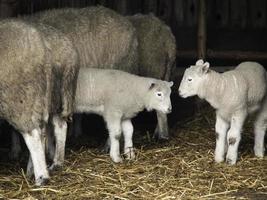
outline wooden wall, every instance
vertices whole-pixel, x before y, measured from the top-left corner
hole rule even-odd
[[[53,8],[68,7],[82,7],[96,5],[103,5],[115,10],[124,15],[131,15],[137,13],[147,13],[152,12],[166,22],[171,28],[177,40],[178,55],[179,63],[183,65],[197,58],[197,44],[198,14],[200,1],[206,1],[206,7],[207,41],[207,57],[211,59],[216,63],[234,64],[246,59],[253,59],[267,64],[267,57],[265,52],[267,52],[267,0],[0,0],[0,17],[15,16],[29,14],[42,10]]]

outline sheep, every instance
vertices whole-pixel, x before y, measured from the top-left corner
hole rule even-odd
[[[139,75],[169,81],[170,77],[172,71],[175,66],[176,50],[176,43],[175,38],[170,28],[162,21],[158,18],[151,14],[146,15],[140,14],[135,15],[127,17],[136,29],[137,38],[138,42],[138,57]],[[169,139],[169,135],[167,117],[166,115],[160,112],[157,112],[158,123],[154,133],[154,138],[163,139]]]
[[[34,169],[35,181],[36,185],[41,185],[46,183],[49,179],[49,174],[46,165],[45,156],[43,146],[43,136],[42,129],[48,121],[49,110],[48,87],[47,75],[49,75],[49,69],[43,66],[50,64],[45,62],[50,59],[49,58],[42,38],[39,32],[33,27],[19,20],[12,19],[0,21],[0,78],[1,79],[0,86],[0,117],[6,120],[18,131],[21,133],[30,152],[32,158]]]
[[[66,136],[67,124],[66,120],[71,117],[73,110],[73,106],[76,87],[77,77],[79,67],[78,62],[78,57],[77,52],[71,41],[62,33],[53,27],[39,23],[34,23],[27,21],[25,17],[23,23],[33,28],[37,31],[42,40],[47,57],[45,61],[47,64],[42,65],[46,72],[46,99],[48,107],[48,116],[54,128],[56,147],[56,153],[51,166],[50,165],[50,170],[63,165],[64,160],[64,153]],[[33,165],[30,157],[27,168],[27,175],[29,176],[33,175]],[[14,133],[13,134],[12,138],[15,144],[19,141]]]
[[[56,147],[55,150],[56,152],[53,158],[53,162],[49,169],[52,170],[55,168],[61,167],[63,165],[64,159],[65,143],[67,134],[67,120],[71,118],[73,111],[74,101],[77,79],[78,72],[79,68],[78,59],[78,55],[77,51],[72,42],[65,34],[55,28],[48,25],[36,22],[31,22],[31,18],[24,18],[27,22],[33,25],[42,35],[47,49],[49,49],[52,75],[51,76],[51,101],[52,101],[50,109],[51,123],[54,129]],[[30,175],[32,170],[31,171],[31,166],[29,163],[28,167],[27,174]],[[48,134],[52,134],[49,131]]]
[[[79,75],[78,73],[77,87],[75,98],[75,113],[94,113],[103,116],[106,123],[111,144],[110,149],[110,157],[115,163],[122,162],[122,159],[120,155],[119,144],[119,139],[122,131],[125,139],[124,146],[124,153],[127,158],[131,159],[135,157],[133,150],[132,152],[133,145],[132,140],[133,128],[131,120],[136,114],[144,109],[149,111],[154,109],[166,114],[171,112],[171,104],[170,97],[172,82],[163,81],[156,79],[142,77],[118,70],[89,68],[80,68]]]
[[[245,120],[248,114],[258,111],[262,106],[263,101],[266,94],[266,72],[262,65],[255,62],[244,62],[238,65],[235,69],[221,74],[209,69],[210,64],[199,59],[196,64],[186,69],[178,90],[181,97],[185,98],[196,95],[202,99],[207,100],[212,107],[216,109],[216,123],[215,127],[216,135],[215,161],[219,163],[224,161],[226,152],[226,160],[227,164],[232,165],[236,164],[238,153],[238,148],[241,137],[241,131]],[[261,132],[265,130],[262,122],[265,112],[261,111],[255,123],[255,146],[254,148],[256,156],[262,157],[263,153],[262,136],[265,135]]]
[[[169,80],[170,72],[175,60],[175,39],[168,26],[152,15],[137,15],[130,17],[124,17],[107,8],[99,6],[79,9],[72,8],[44,11],[33,15],[31,18],[36,21],[51,25],[65,33],[73,42],[78,51],[80,59],[80,67],[112,69],[117,69],[143,76],[147,76],[160,79]],[[158,138],[168,139],[168,127],[166,115],[157,111],[158,125],[155,132],[156,138],[158,133]],[[81,124],[76,124],[75,129],[75,134],[80,133]],[[80,123],[81,119],[76,121]]]

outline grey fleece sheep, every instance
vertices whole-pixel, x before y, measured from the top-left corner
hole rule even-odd
[[[111,145],[110,148],[110,155],[113,161],[117,163],[122,161],[119,148],[119,140],[122,130],[124,137],[124,153],[129,158],[134,158],[134,153],[132,150],[133,146],[132,141],[133,128],[131,120],[136,114],[144,109],[149,111],[153,109],[166,113],[171,112],[171,104],[170,97],[172,82],[162,81],[157,79],[141,77],[136,75],[134,75],[121,71],[115,70],[88,68],[81,68],[78,77],[75,101],[75,113],[95,113],[103,116],[107,126]]]
[[[76,50],[72,43],[66,36],[56,29],[47,25],[42,24],[38,23],[29,23],[27,19],[24,18],[29,26],[33,27],[38,32],[42,39],[43,44],[46,52],[47,58],[45,61],[48,64],[41,66],[47,71],[46,75],[47,85],[47,103],[48,103],[50,119],[53,125],[56,142],[55,156],[53,159],[53,163],[49,169],[52,169],[63,164],[67,126],[66,120],[72,115],[77,78],[78,70],[78,58]],[[27,169],[27,175],[31,177],[33,170],[33,165],[29,161]],[[13,139],[16,143],[20,140],[16,140],[16,134],[14,131],[13,135]]]
[[[158,18],[151,14],[147,15],[137,14],[136,15],[127,17],[136,29],[136,31],[138,42],[138,57],[139,75],[169,81],[171,72],[175,66],[176,50],[176,43],[175,38],[170,28],[162,21]],[[160,139],[169,139],[167,116],[161,112],[157,112],[158,124],[154,136]]]
[[[67,124],[66,120],[72,116],[73,110],[74,100],[76,88],[77,78],[79,68],[78,61],[78,55],[76,49],[68,37],[67,37],[62,33],[58,30],[48,25],[43,24],[35,22],[31,22],[31,25],[35,27],[39,31],[43,38],[44,43],[46,48],[49,53],[50,59],[50,65],[47,66],[51,68],[50,86],[51,90],[51,101],[49,114],[51,115],[50,119],[53,125],[55,138],[55,155],[53,158],[53,163],[50,168],[58,167],[62,165],[64,160],[65,144],[67,133]],[[32,171],[31,169],[31,165],[28,165],[27,174],[30,175]],[[30,23],[30,19],[25,18],[23,19]],[[52,134],[49,131],[48,134]]]
[[[49,72],[45,66],[48,59],[49,59],[46,50],[42,37],[38,31],[33,27],[21,21],[15,20],[2,20],[0,23],[0,79],[0,117],[7,120],[11,125],[21,133],[29,150],[33,162],[36,185],[40,185],[45,183],[50,178],[47,170],[44,151],[42,143],[42,133],[41,128],[44,127],[48,120],[49,110],[49,96],[47,76]]]
[[[266,122],[263,121],[266,117],[266,109],[261,109],[266,92],[266,80],[267,82],[266,72],[262,65],[254,62],[244,62],[240,64],[233,70],[221,74],[209,69],[209,63],[202,60],[198,60],[195,65],[188,68],[185,72],[179,88],[179,94],[184,98],[191,96],[197,95],[201,98],[206,99],[216,110],[216,126],[215,124],[216,136],[215,161],[220,162],[224,161],[226,151],[226,162],[231,165],[236,163],[238,155],[238,148],[241,137],[241,133],[243,125],[248,114],[260,110],[255,124],[255,144],[254,148],[256,156],[263,157],[264,151],[264,135],[266,127]]]

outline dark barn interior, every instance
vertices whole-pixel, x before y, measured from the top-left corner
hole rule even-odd
[[[263,159],[255,158],[253,151],[254,138],[253,133],[253,116],[246,121],[239,150],[239,162],[234,166],[229,166],[225,164],[218,164],[214,163],[215,133],[215,113],[211,106],[195,97],[184,99],[179,97],[178,90],[185,68],[195,63],[199,57],[210,62],[212,68],[220,72],[228,71],[243,61],[256,61],[263,65],[267,70],[267,1],[261,0],[133,0],[0,0],[0,15],[1,19],[12,18],[19,18],[33,14],[40,11],[63,8],[80,8],[100,5],[114,10],[123,16],[134,15],[138,13],[148,14],[152,13],[170,27],[176,41],[176,61],[170,79],[173,83],[171,98],[173,108],[168,117],[168,122],[171,136],[169,140],[158,140],[152,137],[157,121],[155,112],[143,112],[133,119],[134,129],[134,146],[136,150],[137,158],[133,161],[125,161],[121,164],[112,163],[109,155],[102,152],[107,136],[107,132],[103,119],[96,115],[83,115],[83,134],[78,136],[69,135],[67,139],[66,152],[66,160],[62,168],[50,174],[51,180],[46,186],[40,187],[34,186],[34,181],[25,176],[28,156],[27,147],[23,144],[23,152],[15,162],[10,156],[11,136],[3,133],[9,132],[12,128],[6,124],[1,125],[0,144],[0,198],[7,199],[267,199],[267,162],[266,155]]]

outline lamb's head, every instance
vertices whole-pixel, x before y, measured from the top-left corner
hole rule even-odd
[[[160,112],[166,113],[170,113],[172,110],[171,99],[170,101],[171,88],[173,84],[173,82],[170,82],[158,80],[153,80],[155,81],[151,82],[147,93],[146,94],[146,108],[148,111],[153,110],[162,111]]]
[[[207,62],[203,63],[205,62],[201,59],[197,61],[195,65],[191,66],[185,70],[183,77],[178,90],[180,96],[184,98],[190,97],[191,96],[198,95],[199,87],[201,87],[201,85],[202,81],[206,78],[207,72],[208,74],[210,64]]]

